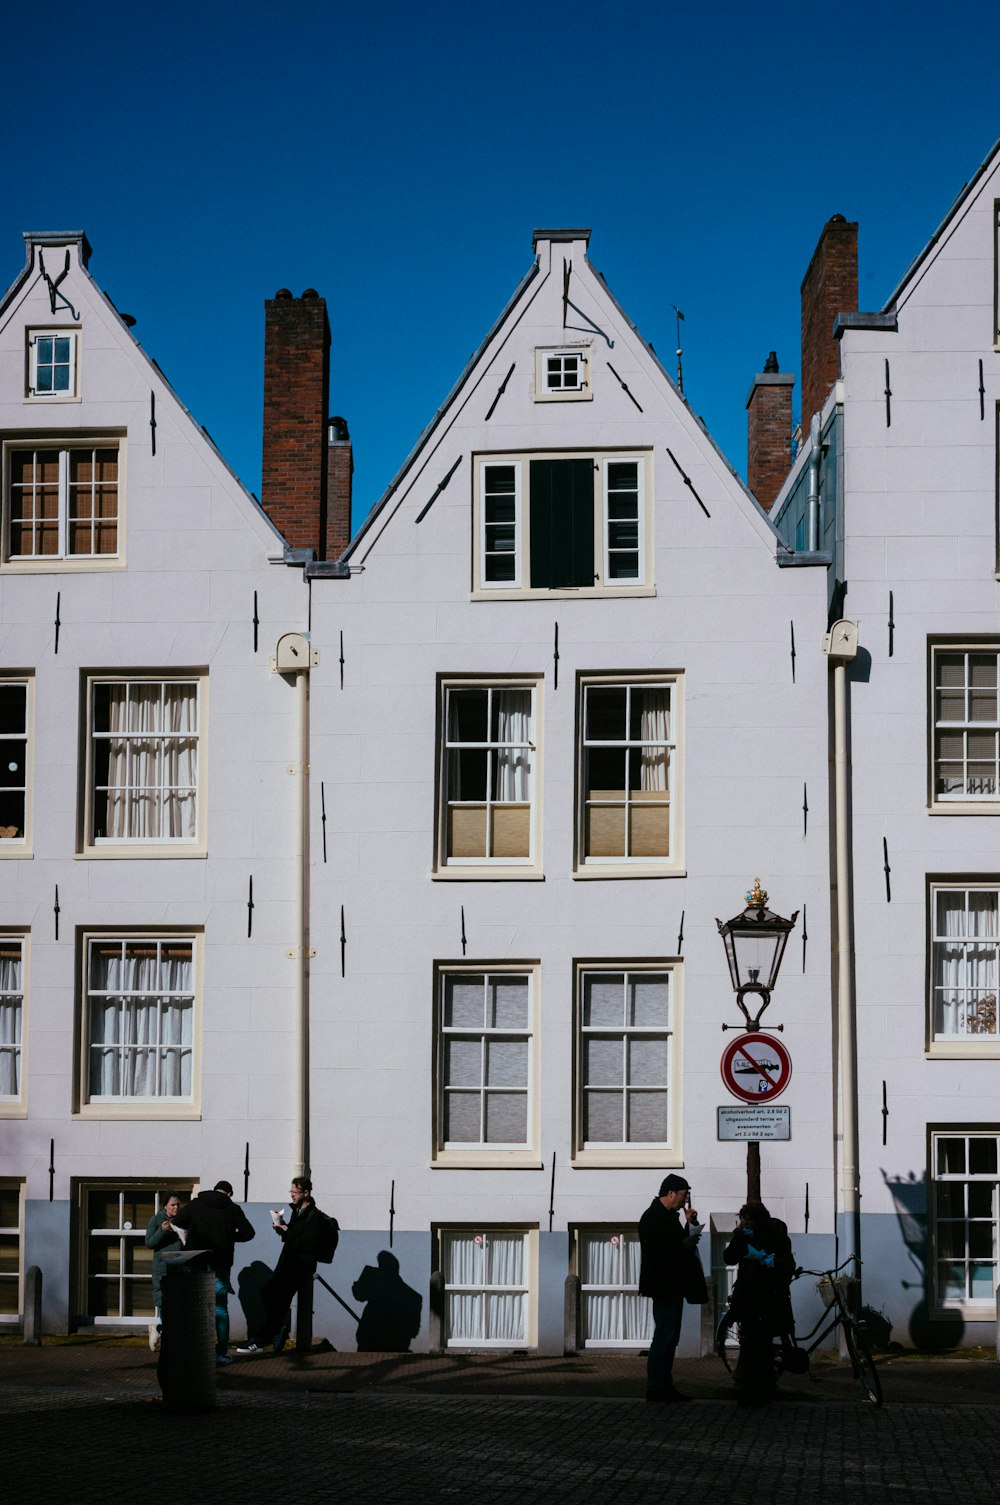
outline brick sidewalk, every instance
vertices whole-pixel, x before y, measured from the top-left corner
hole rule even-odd
[[[436,1396],[527,1396],[624,1400],[642,1398],[645,1390],[645,1360],[637,1355],[585,1354],[573,1357],[496,1354],[357,1354],[325,1349],[302,1355],[293,1350],[279,1357],[239,1358],[218,1376],[220,1392],[314,1394],[370,1392]],[[48,1341],[40,1348],[27,1348],[11,1340],[0,1343],[0,1387],[100,1389],[113,1394],[159,1394],[155,1355],[135,1339],[77,1339],[64,1343]],[[1000,1364],[988,1357],[928,1357],[903,1352],[880,1358],[879,1367],[887,1403],[1000,1405]],[[847,1366],[821,1359],[813,1365],[814,1378],[785,1376],[779,1389],[791,1400],[807,1403],[861,1403],[861,1391]],[[679,1387],[696,1399],[725,1402],[733,1400],[733,1386],[719,1359],[677,1359],[674,1373]]]

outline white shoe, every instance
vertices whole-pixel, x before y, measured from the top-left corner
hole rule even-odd
[[[148,1337],[149,1347],[151,1351],[155,1352],[159,1346],[160,1340],[160,1330],[159,1325],[155,1322],[150,1322],[148,1326]]]

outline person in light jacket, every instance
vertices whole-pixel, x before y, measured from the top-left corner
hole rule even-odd
[[[155,1352],[159,1342],[162,1295],[161,1284],[165,1271],[164,1252],[182,1247],[182,1240],[170,1224],[180,1209],[181,1203],[180,1193],[169,1191],[165,1195],[162,1207],[155,1211],[148,1224],[144,1241],[146,1246],[153,1250],[152,1271],[152,1294],[156,1317],[149,1325],[149,1347]]]

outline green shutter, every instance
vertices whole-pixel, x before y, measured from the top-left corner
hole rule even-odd
[[[594,461],[590,458],[562,460],[534,460],[530,462],[530,583],[533,588],[593,587],[594,581]]]

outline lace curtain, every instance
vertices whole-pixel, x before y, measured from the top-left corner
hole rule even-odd
[[[638,1295],[640,1248],[637,1235],[596,1232],[581,1235],[581,1283],[583,1287],[584,1340],[592,1345],[626,1343],[642,1346],[652,1338],[651,1301]],[[604,1287],[597,1291],[587,1287]]]
[[[109,838],[123,840],[194,840],[196,833],[197,740],[197,686],[192,684],[139,683],[102,685],[97,688],[106,697],[109,728],[105,834]]]
[[[934,948],[935,1034],[939,1037],[997,1036],[998,942],[998,896],[996,891],[940,891],[936,897],[936,938]]]
[[[479,1234],[448,1234],[445,1244],[445,1273],[448,1336],[453,1341],[484,1341],[500,1343],[521,1343],[525,1341],[525,1298],[523,1289],[486,1289],[490,1287],[522,1288],[524,1282],[525,1240],[523,1235]],[[454,1290],[455,1286],[479,1289]]]
[[[0,952],[0,1096],[15,1097],[20,1094],[20,1070],[22,1015],[22,960],[19,948],[16,953],[12,951]]]
[[[94,946],[91,955],[90,1037],[91,1041],[90,1095],[109,1097],[190,1097],[192,1084],[193,960],[191,949],[149,947],[113,949]]]

